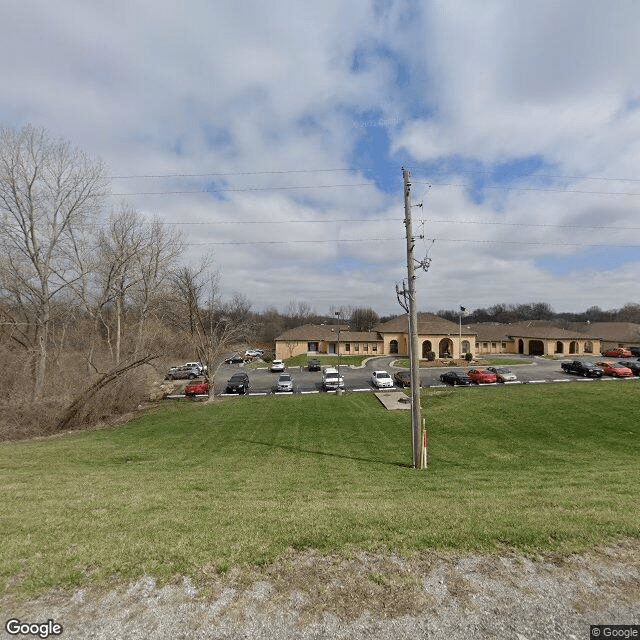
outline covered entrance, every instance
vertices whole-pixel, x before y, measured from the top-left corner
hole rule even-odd
[[[529,340],[529,355],[544,355],[544,343],[540,340]]]
[[[448,358],[452,357],[453,351],[453,343],[451,339],[447,338],[443,338],[439,344],[439,358]]]

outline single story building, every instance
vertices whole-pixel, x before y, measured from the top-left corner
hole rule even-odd
[[[288,330],[276,338],[276,357],[283,359],[302,354],[312,356],[322,354],[361,355],[375,356],[390,355],[408,356],[408,315],[403,315],[378,325],[368,332],[354,332],[344,325],[305,325]],[[472,352],[472,348],[476,341],[475,333],[469,331],[463,325],[461,334],[459,325],[432,314],[420,313],[418,317],[418,339],[421,358],[425,359],[430,351],[440,358],[453,358],[464,357],[465,353]]]
[[[501,354],[508,353],[530,355],[599,355],[601,351],[601,338],[592,332],[586,333],[581,333],[576,330],[569,330],[550,325],[543,325],[525,322],[508,324],[490,323],[481,323],[466,326],[477,334],[477,340],[475,346],[475,353],[480,356],[494,354]]]

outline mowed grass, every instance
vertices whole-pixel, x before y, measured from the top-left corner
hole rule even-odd
[[[635,381],[424,391],[422,402],[429,435],[429,470],[411,470],[410,412],[386,412],[372,394],[239,398],[208,405],[184,402],[162,406],[124,426],[48,439],[0,444],[1,501],[0,575],[3,591],[26,597],[50,589],[152,575],[162,581],[181,574],[200,580],[226,571],[233,565],[262,565],[300,548],[347,554],[359,549],[410,554],[427,549],[492,551],[506,546],[527,553],[577,551],[621,537],[640,537],[640,410],[640,385]]]

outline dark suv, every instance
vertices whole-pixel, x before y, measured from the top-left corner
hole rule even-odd
[[[308,370],[311,371],[320,371],[321,369],[321,365],[320,361],[316,359],[313,359],[308,361]]]
[[[246,394],[249,389],[249,379],[247,374],[242,372],[238,372],[233,374],[230,378],[227,383],[226,390],[227,393],[233,393]]]

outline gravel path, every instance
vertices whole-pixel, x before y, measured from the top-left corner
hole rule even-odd
[[[498,555],[447,555],[429,551],[411,559],[362,553],[349,558],[321,556],[313,552],[298,552],[269,567],[252,570],[233,569],[223,576],[199,576],[199,590],[185,577],[161,587],[148,575],[133,584],[79,590],[72,594],[54,591],[36,600],[20,602],[6,596],[0,600],[3,625],[1,638],[39,637],[8,634],[4,622],[12,618],[31,623],[52,620],[62,626],[64,640],[286,639],[315,640],[407,640],[440,639],[588,640],[591,624],[640,624],[640,540],[625,540],[616,545],[569,557],[545,556],[534,560],[506,552]]]

